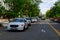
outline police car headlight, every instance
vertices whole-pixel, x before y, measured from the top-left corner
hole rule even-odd
[[[21,26],[25,26],[22,24],[18,25]]]

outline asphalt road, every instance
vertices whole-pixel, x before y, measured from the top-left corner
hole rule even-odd
[[[50,24],[54,26],[54,28],[56,28],[60,33],[60,23],[52,21],[50,21]]]
[[[28,29],[23,32],[7,32],[5,29],[5,28],[0,29],[0,40],[60,40],[60,39],[56,33],[55,32],[46,21],[41,21],[37,23],[32,23],[32,24]]]

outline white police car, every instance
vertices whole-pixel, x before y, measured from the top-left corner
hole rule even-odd
[[[7,29],[8,31],[13,30],[26,30],[24,29],[28,28],[28,24],[27,21],[23,18],[17,18],[8,23]]]

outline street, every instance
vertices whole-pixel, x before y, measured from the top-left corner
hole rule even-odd
[[[0,40],[60,40],[60,0],[0,0]]]
[[[41,22],[36,23],[32,23],[32,24],[28,29],[23,32],[7,32],[5,28],[0,29],[0,40],[60,40],[60,38],[56,33],[50,26],[47,21],[43,20],[39,21]]]

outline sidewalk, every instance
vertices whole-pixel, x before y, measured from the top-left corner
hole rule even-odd
[[[3,27],[6,27],[7,26],[9,21],[7,20],[9,19],[0,19],[0,25],[1,23]]]

